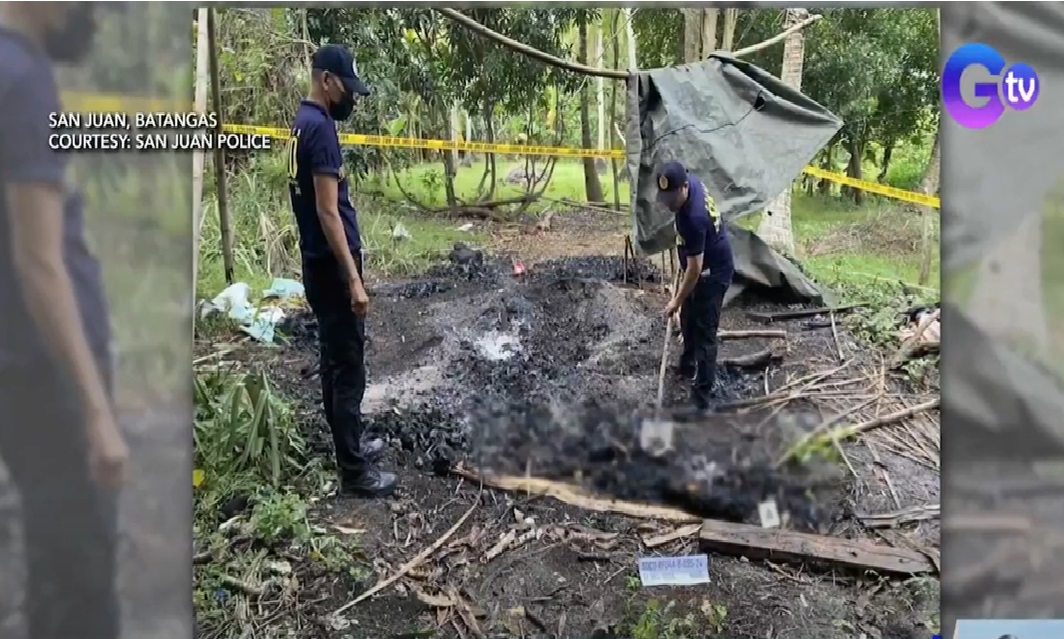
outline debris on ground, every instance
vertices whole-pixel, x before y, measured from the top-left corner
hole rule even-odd
[[[325,500],[329,526],[368,531],[363,539],[378,577],[330,599],[321,616],[359,637],[393,631],[376,619],[401,614],[410,630],[437,629],[441,636],[567,636],[618,626],[625,591],[640,556],[710,556],[710,581],[689,605],[696,615],[705,608],[732,637],[764,636],[766,622],[733,603],[765,588],[805,604],[779,612],[803,618],[796,627],[827,638],[884,629],[872,602],[854,617],[848,587],[818,576],[825,572],[937,573],[938,438],[935,396],[907,386],[833,321],[845,308],[788,307],[746,295],[724,311],[716,414],[700,415],[685,410],[686,384],[670,377],[663,411],[654,410],[664,322],[661,271],[636,258],[591,256],[523,263],[522,277],[511,276],[517,256],[480,257],[465,244],[421,278],[375,285],[367,334],[369,379],[363,406],[367,428],[389,442],[388,466],[398,467],[403,480],[398,501],[354,507]],[[307,429],[312,445],[326,454],[332,444],[319,414],[315,323],[309,313],[293,312],[283,322],[285,366],[275,368],[287,393],[300,397],[295,416]],[[846,629],[823,627],[821,618],[845,619]],[[573,606],[585,606],[590,612],[573,617]],[[360,600],[337,616],[338,605]],[[773,322],[763,326],[747,314]]]

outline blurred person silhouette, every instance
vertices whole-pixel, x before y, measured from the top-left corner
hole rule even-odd
[[[289,189],[292,208],[299,230],[303,280],[308,302],[318,322],[322,399],[326,420],[332,432],[342,496],[384,497],[393,492],[397,482],[396,474],[380,470],[373,461],[385,451],[385,443],[377,438],[364,440],[361,407],[366,385],[365,352],[365,318],[370,303],[363,281],[363,254],[357,214],[349,199],[349,187],[335,123],[349,118],[355,106],[356,95],[369,96],[369,90],[360,77],[353,55],[346,47],[326,43],[312,56],[311,91],[298,107],[291,130],[289,146]]]
[[[20,496],[28,575],[24,605],[29,639],[118,639],[119,611],[116,590],[117,491],[124,479],[129,452],[116,423],[111,394],[110,329],[99,264],[86,245],[82,198],[66,183],[67,157],[49,149],[49,113],[61,111],[54,65],[82,61],[91,49],[96,29],[94,4],[83,2],[0,3],[0,176],[4,197],[0,199],[0,283],[8,295],[0,315],[0,455]]]

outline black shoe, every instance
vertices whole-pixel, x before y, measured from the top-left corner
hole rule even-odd
[[[361,446],[361,452],[364,457],[368,459],[376,459],[383,455],[387,448],[386,442],[381,438],[362,439]]]
[[[395,473],[377,470],[371,470],[358,477],[341,478],[340,487],[340,495],[347,497],[361,497],[374,498],[390,496],[397,486],[397,477]]]
[[[680,378],[688,380],[692,379],[695,374],[695,367],[692,365],[682,365],[675,366],[672,370],[673,374]]]

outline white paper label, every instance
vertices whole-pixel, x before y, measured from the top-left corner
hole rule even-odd
[[[638,566],[641,583],[644,587],[665,585],[680,586],[701,584],[709,582],[708,568],[708,559],[706,555],[677,557],[646,557],[638,559]]]
[[[781,523],[777,505],[774,499],[770,499],[759,504],[758,508],[760,521],[763,528],[775,528],[779,527]]]

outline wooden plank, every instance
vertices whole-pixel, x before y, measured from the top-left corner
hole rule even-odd
[[[746,316],[753,320],[765,323],[770,323],[774,321],[779,321],[804,318],[833,313],[840,314],[865,306],[864,304],[853,304],[834,307],[822,307],[796,310],[792,311],[765,312],[751,311],[747,311]]]
[[[876,544],[868,541],[861,541],[776,529],[767,529],[752,525],[706,520],[699,535],[701,544],[704,549],[751,557],[806,562],[822,563],[862,570],[874,570],[881,573],[900,574],[915,574],[936,573],[935,569],[927,557],[916,551]]]

